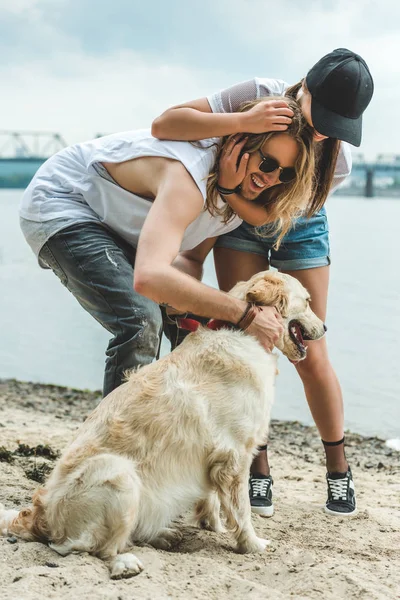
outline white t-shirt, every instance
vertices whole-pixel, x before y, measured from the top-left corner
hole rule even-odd
[[[283,96],[288,87],[287,83],[279,79],[256,78],[238,84],[207,97],[211,110],[215,113],[237,112],[242,103],[269,96]],[[334,176],[330,192],[331,193],[342,183],[351,172],[352,164],[352,159],[350,146],[346,141],[341,143]]]
[[[215,161],[217,139],[206,140],[196,145],[187,142],[159,140],[151,136],[149,129],[109,135],[66,148],[53,156],[41,166],[23,195],[20,208],[20,216],[31,223],[22,227],[28,241],[37,255],[47,239],[61,228],[57,223],[63,223],[62,228],[74,223],[89,221],[98,221],[112,229],[135,248],[143,225],[153,201],[132,193],[117,185],[112,179],[101,176],[101,170],[95,167],[102,162],[120,163],[131,159],[148,156],[164,157],[180,161],[191,175],[205,201],[206,197],[206,181]],[[225,225],[220,216],[213,216],[204,209],[185,231],[180,251],[192,249],[204,240],[233,230],[242,222],[237,215]],[[32,222],[46,225],[40,232],[38,227],[32,226]],[[43,237],[43,229],[51,233]],[[219,204],[223,207],[223,200],[219,198]]]

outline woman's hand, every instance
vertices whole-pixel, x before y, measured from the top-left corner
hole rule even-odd
[[[285,101],[279,100],[268,99],[257,104],[251,109],[240,114],[241,124],[241,130],[250,133],[258,134],[275,131],[285,131],[291,123],[294,114]]]
[[[240,154],[247,140],[247,136],[242,134],[236,134],[226,143],[219,161],[219,171],[218,186],[229,189],[236,189],[242,182],[245,176],[249,157],[249,153],[244,153],[240,158]]]
[[[218,185],[229,190],[235,190],[242,182],[246,174],[247,166],[250,154],[245,152],[240,158],[240,154],[248,138],[245,134],[236,134],[227,142],[220,157]],[[269,219],[264,207],[247,201],[240,194],[240,189],[234,194],[221,194],[225,200],[239,217],[251,225],[258,226],[265,224]]]

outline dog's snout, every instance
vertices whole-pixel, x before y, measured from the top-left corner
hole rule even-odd
[[[324,322],[323,327],[325,333],[327,331],[327,327]]]

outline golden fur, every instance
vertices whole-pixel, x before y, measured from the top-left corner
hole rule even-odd
[[[258,552],[264,550],[269,541],[257,538],[252,525],[247,483],[250,465],[259,445],[266,441],[274,390],[276,356],[265,352],[256,339],[240,331],[224,329],[217,331],[202,328],[191,335],[170,355],[131,374],[126,382],[103,399],[81,427],[75,439],[65,451],[45,485],[34,494],[32,507],[20,511],[6,510],[0,504],[0,533],[17,535],[24,539],[45,541],[59,554],[84,551],[97,555],[108,563],[112,578],[129,577],[140,572],[143,568],[138,558],[125,549],[134,542],[148,543],[158,548],[167,549],[180,538],[179,532],[169,528],[171,521],[193,506],[197,522],[216,531],[221,531],[220,509],[237,543],[238,552]],[[324,335],[323,323],[310,311],[307,292],[298,281],[286,275],[265,272],[254,276],[249,282],[240,282],[231,292],[234,296],[277,307],[285,320],[285,332],[277,345],[292,361],[304,358],[304,350],[289,331],[294,319],[311,340]]]

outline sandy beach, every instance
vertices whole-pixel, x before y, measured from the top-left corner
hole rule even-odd
[[[272,541],[267,551],[259,555],[238,555],[233,550],[233,540],[229,534],[217,534],[192,528],[183,518],[179,525],[184,535],[183,540],[172,553],[145,547],[134,548],[145,567],[143,574],[129,580],[111,581],[106,567],[101,561],[87,554],[61,557],[42,544],[28,543],[11,538],[0,537],[0,596],[2,600],[71,599],[77,600],[184,599],[305,599],[400,599],[400,453],[386,447],[383,440],[347,433],[347,456],[354,473],[358,502],[358,515],[349,519],[329,517],[322,510],[326,492],[323,452],[316,429],[293,422],[272,422],[270,440],[270,461],[275,482],[274,493],[276,511],[272,520],[254,516],[255,531]],[[100,399],[100,393],[0,379],[0,500],[7,508],[28,506],[33,489],[51,470],[58,454],[73,436],[80,424]]]

